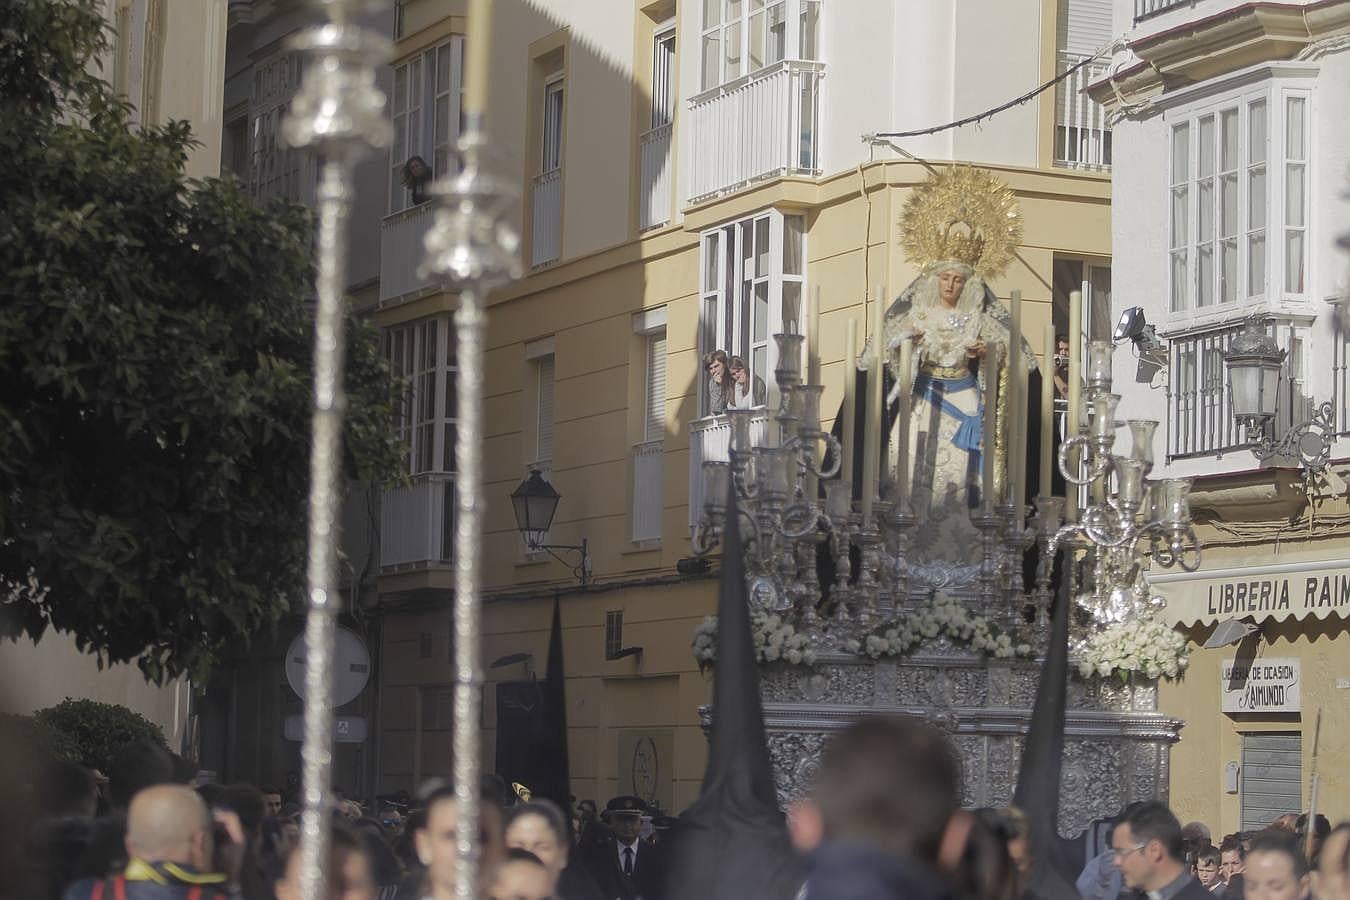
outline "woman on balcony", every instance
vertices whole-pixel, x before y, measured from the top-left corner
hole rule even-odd
[[[731,395],[727,407],[737,409],[748,409],[765,405],[767,393],[765,384],[760,377],[751,375],[743,359],[738,356],[731,356],[729,362],[729,369],[733,384]]]

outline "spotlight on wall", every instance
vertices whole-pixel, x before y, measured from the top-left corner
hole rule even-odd
[[[1167,352],[1165,343],[1159,338],[1153,325],[1147,323],[1143,308],[1136,305],[1123,311],[1112,335],[1113,342],[1117,344],[1129,342],[1134,345],[1139,362],[1135,380],[1141,383],[1150,383],[1154,377],[1167,363]]]

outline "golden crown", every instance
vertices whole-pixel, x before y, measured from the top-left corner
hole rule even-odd
[[[1021,239],[1022,223],[1016,198],[1010,188],[987,171],[966,166],[953,166],[939,172],[913,190],[901,215],[902,243],[909,260],[927,272],[943,261],[957,261],[970,266],[980,278],[988,279],[1001,273],[1011,261]]]
[[[975,230],[965,223],[954,221],[947,224],[938,243],[939,253],[942,259],[960,262],[974,269],[980,262],[984,252],[985,240]]]

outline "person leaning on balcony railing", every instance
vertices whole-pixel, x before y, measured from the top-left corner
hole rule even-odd
[[[752,376],[741,357],[731,356],[729,362],[729,370],[732,380],[732,390],[727,404],[727,408],[748,409],[765,405],[767,393],[764,381],[759,376]]]
[[[431,169],[420,156],[414,155],[407,160],[403,168],[402,183],[411,193],[411,201],[414,206],[427,202],[428,198],[426,188],[432,177]]]
[[[706,353],[703,360],[708,377],[708,415],[720,415],[726,412],[730,399],[734,396],[734,382],[729,370],[728,355],[721,349]]]

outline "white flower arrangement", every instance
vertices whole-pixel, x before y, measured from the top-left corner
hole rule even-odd
[[[1115,674],[1123,680],[1136,673],[1150,679],[1179,677],[1189,663],[1189,646],[1185,636],[1166,624],[1151,618],[1113,624],[1083,641],[1077,649],[1078,673],[1085,679],[1094,677],[1107,678]]]
[[[1035,654],[1029,643],[1015,641],[1012,635],[1002,632],[985,617],[972,614],[955,598],[939,593],[934,596],[932,605],[907,616],[879,626],[861,640],[850,640],[845,645],[845,650],[874,659],[906,655],[926,639],[944,637],[956,644],[962,644],[985,655],[1000,659],[1029,658]]]
[[[816,653],[810,646],[808,637],[797,632],[794,626],[778,615],[754,610],[751,614],[752,638],[757,662],[765,663],[782,662],[793,665],[812,665],[816,659]],[[693,655],[701,669],[711,666],[716,662],[717,646],[718,617],[709,615],[695,630],[691,647]]]

